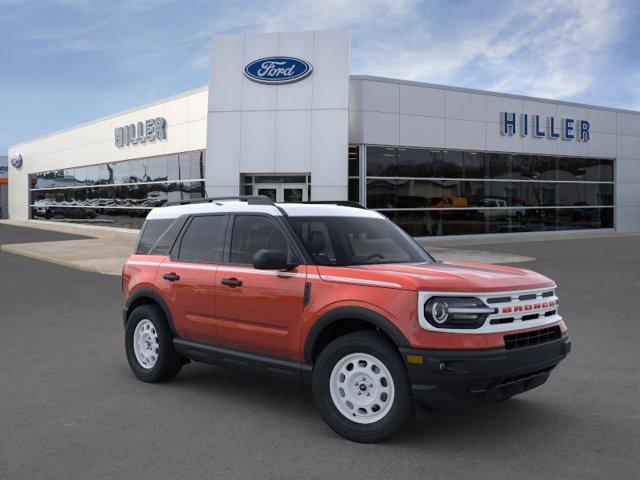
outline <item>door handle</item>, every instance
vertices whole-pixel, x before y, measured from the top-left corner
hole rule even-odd
[[[175,281],[180,280],[180,276],[173,272],[169,273],[165,273],[163,276],[163,278],[169,281]]]
[[[233,287],[238,287],[242,286],[243,282],[242,281],[235,278],[225,278],[220,282],[224,285],[230,286]]]

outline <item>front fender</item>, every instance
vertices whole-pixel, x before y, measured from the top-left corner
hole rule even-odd
[[[351,305],[344,305],[331,308],[320,316],[312,325],[306,337],[303,350],[303,356],[305,363],[312,364],[313,348],[318,338],[325,328],[340,320],[355,319],[367,322],[378,328],[389,336],[398,347],[406,347],[410,345],[407,339],[394,322],[382,314],[372,309],[361,306]]]

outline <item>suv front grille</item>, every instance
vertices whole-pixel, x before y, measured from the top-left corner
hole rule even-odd
[[[520,348],[549,342],[557,339],[561,337],[561,331],[559,326],[555,326],[549,328],[507,335],[504,336],[505,348],[510,349]]]
[[[487,314],[484,323],[477,328],[467,330],[463,333],[476,333],[480,334],[489,333],[515,333],[530,328],[542,328],[553,325],[561,320],[558,310],[559,305],[554,286],[534,289],[477,293],[472,292],[457,294],[450,292],[437,292],[423,291],[419,292],[420,324],[423,328],[430,330],[438,329],[426,321],[425,307],[430,298],[436,296],[446,297],[451,296],[477,299],[484,303],[491,312]],[[461,330],[442,329],[446,331],[459,331]]]
[[[544,322],[546,318],[557,316],[558,300],[555,294],[554,290],[544,289],[521,292],[514,292],[510,295],[503,295],[489,294],[485,296],[478,296],[488,305],[495,308],[495,312],[487,316],[487,332],[494,326],[498,330],[505,327],[505,324],[509,324],[514,327],[525,327],[523,323],[534,321]]]

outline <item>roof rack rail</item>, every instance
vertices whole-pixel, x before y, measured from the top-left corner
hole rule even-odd
[[[328,200],[318,200],[314,201],[299,202],[306,204],[330,204],[340,206],[344,206],[363,209],[367,209],[363,205],[358,202],[349,200],[338,200],[334,201]]]
[[[246,201],[250,205],[268,205],[275,206],[275,204],[269,197],[262,195],[241,195],[237,196],[215,197],[207,197],[195,199],[178,201],[166,203],[163,207],[202,203],[212,203],[220,201],[235,200]]]

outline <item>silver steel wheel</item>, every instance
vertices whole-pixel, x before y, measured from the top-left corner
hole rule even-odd
[[[353,353],[342,358],[333,368],[330,378],[330,391],[333,402],[340,413],[348,419],[359,424],[369,424],[379,421],[387,415],[393,405],[395,388],[391,374],[385,365],[378,359],[371,355],[363,353]]]
[[[133,337],[133,344],[135,356],[140,366],[146,369],[150,369],[153,368],[157,361],[159,353],[158,335],[152,322],[147,319],[143,319],[136,326]]]

